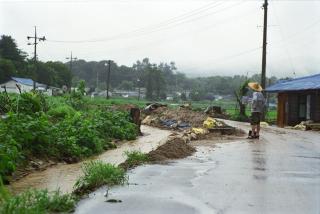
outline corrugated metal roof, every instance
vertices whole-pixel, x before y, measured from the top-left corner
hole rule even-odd
[[[33,86],[33,80],[32,79],[24,78],[12,77],[10,78],[18,83],[26,85]]]
[[[280,81],[277,83],[265,89],[267,90],[264,91],[271,92],[279,92],[292,91],[311,90],[320,89],[320,74],[315,74],[317,75],[308,76],[294,79],[285,81]]]

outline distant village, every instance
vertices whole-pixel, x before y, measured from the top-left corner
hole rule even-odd
[[[51,96],[56,96],[61,95],[69,90],[65,85],[61,88],[51,86],[41,83],[35,81],[29,78],[11,77],[8,81],[0,84],[0,92],[15,93],[29,92],[33,90],[39,91],[46,95]],[[108,92],[110,97],[134,98],[145,99],[146,97],[146,88],[135,88],[132,90],[113,89],[111,92]],[[94,88],[90,88],[86,87],[86,94],[92,98],[97,97],[107,97],[107,90],[102,90],[98,91],[98,89]],[[167,101],[174,101],[174,97],[181,97],[182,93],[177,91],[172,94],[168,94],[166,98]],[[228,95],[223,96],[219,95],[214,95],[209,99],[215,100],[228,99],[232,99],[232,96]],[[189,98],[190,91],[184,91],[186,98]],[[70,90],[76,90],[76,87],[71,87]]]

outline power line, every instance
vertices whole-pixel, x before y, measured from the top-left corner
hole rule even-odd
[[[273,12],[274,10],[275,17],[279,25],[280,33],[282,40],[283,43],[284,41],[284,35],[283,30],[281,26],[280,20],[278,16],[278,13],[277,13],[275,4],[272,2]],[[286,54],[290,65],[293,73],[295,76],[295,70],[293,64],[292,58],[289,51],[287,46],[285,44],[285,52]]]
[[[306,33],[307,33],[307,31],[311,29],[317,25],[320,24],[320,18],[318,19],[317,19],[313,22],[310,24],[305,26],[305,28],[301,29],[302,30],[296,32],[296,33],[289,35],[291,36],[286,37],[284,41],[283,40],[275,42],[272,44],[286,43],[291,41],[289,40],[295,39],[295,38],[300,36]]]
[[[196,17],[192,19],[187,20],[183,20],[183,19],[190,18],[188,17],[184,18],[181,20],[179,20],[167,23],[166,25],[155,28],[154,30],[142,32],[140,34],[132,35],[136,37],[144,36],[148,34],[153,33],[164,30],[172,28],[180,25],[183,24],[189,23],[202,18],[219,13],[239,5],[243,3],[244,1],[242,0],[242,1],[227,7],[220,9],[222,10],[214,11],[213,13],[205,14],[206,15]],[[120,34],[117,36],[110,37],[105,39],[89,40],[68,41],[58,40],[47,40],[52,42],[69,43],[80,43],[99,42],[105,42],[113,40],[121,39],[126,38],[130,38],[130,32],[122,34]],[[176,22],[178,21],[183,21],[181,22]],[[134,32],[137,31],[139,30],[135,30]],[[215,5],[215,7],[217,6],[219,5]],[[129,36],[124,36],[127,35]]]
[[[244,13],[238,14],[236,15],[223,20],[204,27],[197,30],[197,33],[199,33],[207,30],[217,26],[233,20],[236,19],[238,21],[250,14],[253,11],[255,11],[255,13],[259,13],[255,10],[257,9],[252,9],[254,10],[244,11]],[[161,39],[150,41],[148,44],[144,39],[144,44],[143,46],[139,45],[135,45],[121,48],[117,48],[115,51],[111,50],[109,51],[113,53],[116,52],[114,51],[119,52],[137,50],[141,50],[141,48],[150,47],[150,46],[154,47],[155,45],[159,45],[161,44],[168,39],[163,38]],[[178,35],[179,37],[176,35],[176,38],[170,40],[170,42],[175,41],[173,40],[181,39],[181,37],[184,37],[194,35],[187,32],[180,32]],[[101,51],[81,52],[82,54],[86,54],[101,53],[105,53],[106,51],[107,50],[103,50]]]
[[[204,12],[214,7],[216,7],[216,4],[220,2],[215,2],[207,4],[206,5],[178,16],[168,19],[156,24],[136,29],[135,30],[119,34],[111,37],[97,39],[87,40],[81,40],[75,41],[69,40],[71,41],[65,40],[48,40],[52,42],[71,43],[80,43],[97,42],[108,41],[121,38],[126,36],[132,34],[143,32],[150,29],[151,30],[156,29],[165,25],[167,25],[173,23],[182,19],[182,20],[186,18],[191,17],[198,14],[202,12]]]
[[[248,49],[231,55],[218,58],[212,59],[211,60],[215,62],[206,63],[201,65],[211,65],[215,63],[220,64],[222,63],[220,62],[228,61],[233,59],[250,53],[257,52],[257,51],[263,49],[260,47],[255,47],[257,48]],[[185,71],[193,70],[197,67],[193,67],[191,68],[182,70]]]

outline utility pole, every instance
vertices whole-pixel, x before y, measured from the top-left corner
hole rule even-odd
[[[35,32],[34,36],[27,36],[28,41],[30,39],[34,39],[34,42],[32,43],[28,43],[28,45],[34,45],[34,62],[36,62],[37,58],[37,45],[40,41],[44,41],[46,40],[45,36],[44,36],[40,38],[37,35],[37,30],[35,25]]]
[[[140,80],[141,82],[140,78],[137,79],[138,87],[138,102],[140,99],[141,90],[140,85]]]
[[[267,39],[267,22],[268,4],[268,0],[264,0],[263,8],[264,10],[264,18],[263,35],[263,42],[262,59],[262,66],[261,81],[261,85],[264,90],[266,86],[266,57]]]
[[[28,43],[28,45],[34,45],[34,64],[36,67],[37,68],[36,64],[37,58],[37,45],[40,41],[44,41],[47,39],[43,36],[42,38],[39,38],[37,35],[37,30],[35,25],[34,29],[35,27],[35,32],[34,36],[27,36],[28,41],[30,39],[34,39],[34,42],[32,43]],[[36,83],[33,79],[33,90],[37,89],[36,88]]]
[[[76,58],[78,57],[73,57],[72,55],[72,51],[70,57],[66,57],[66,59],[70,60],[70,71],[72,72],[73,61],[78,59]]]
[[[263,34],[263,42],[262,59],[262,66],[261,81],[261,85],[264,90],[266,88],[266,57],[267,51],[266,53],[267,43],[267,24],[268,4],[268,0],[264,0],[263,8],[264,10],[264,17]],[[265,107],[262,115],[262,119],[264,122],[266,115],[267,111],[267,107]],[[266,96],[266,92],[264,91],[263,92],[264,96]]]
[[[110,80],[111,66],[111,62],[113,61],[109,60],[108,61],[108,66],[107,81],[107,99],[109,99],[109,88]]]

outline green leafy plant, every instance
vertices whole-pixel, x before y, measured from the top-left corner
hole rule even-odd
[[[58,190],[50,193],[46,190],[28,190],[18,195],[10,197],[0,203],[0,213],[7,214],[18,214],[22,213],[31,214],[61,213],[68,213],[73,211],[76,204],[76,199],[73,195],[69,194],[63,194]]]
[[[104,163],[101,161],[91,161],[84,163],[82,167],[83,174],[76,182],[74,186],[74,193],[78,195],[81,195],[89,192],[103,185],[116,185],[123,184],[128,181],[128,179],[125,174],[125,171],[121,168],[114,165],[108,163]]]
[[[75,115],[76,112],[75,109],[70,106],[65,104],[66,105],[61,105],[54,108],[52,108],[48,111],[48,115],[54,118],[59,119],[63,119],[67,117],[71,117]]]

